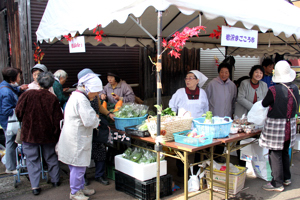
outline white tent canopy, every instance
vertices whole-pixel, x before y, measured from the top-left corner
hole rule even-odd
[[[236,27],[243,27],[249,29],[259,30],[258,49],[249,49],[241,48],[237,49],[233,47],[229,48],[228,53],[234,51],[233,55],[241,55],[260,56],[265,54],[282,53],[289,53],[294,54],[300,49],[295,40],[300,38],[300,9],[284,0],[254,0],[250,1],[242,0],[214,0],[212,1],[202,0],[115,0],[107,1],[89,0],[77,2],[73,0],[49,0],[45,11],[36,34],[38,41],[52,42],[71,32],[72,36],[77,32],[86,36],[86,42],[96,45],[100,44],[94,38],[92,30],[96,25],[101,24],[104,31],[105,36],[102,43],[106,45],[116,44],[119,46],[126,44],[130,46],[139,45],[156,45],[153,41],[133,20],[128,17],[130,14],[154,37],[157,33],[157,15],[156,10],[164,11],[162,18],[163,22],[162,27],[165,27],[161,35],[165,38],[181,27],[192,19],[196,19],[186,26],[193,27],[200,24],[206,27],[206,33],[202,31],[199,37],[193,38],[186,45],[187,48],[201,48],[205,49],[220,46],[220,39],[210,38],[209,34],[219,26],[225,25],[225,20],[230,25]],[[292,49],[288,44],[294,45]]]

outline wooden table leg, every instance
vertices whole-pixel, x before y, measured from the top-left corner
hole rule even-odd
[[[160,153],[161,152],[157,151],[157,171],[156,186],[156,199],[159,200],[160,200]]]
[[[184,153],[184,199],[187,200],[188,198],[188,171],[189,167],[188,158],[188,154],[185,150]]]
[[[230,160],[230,156],[231,148],[230,143],[227,143],[226,146],[227,147],[226,152],[226,175],[225,190],[225,199],[227,200],[229,195],[228,193],[229,191],[229,172]]]
[[[213,164],[213,154],[214,150],[213,146],[211,147],[210,148],[210,177],[211,181],[210,182],[210,189],[211,187],[210,194],[210,200],[213,200],[213,169],[214,171]]]

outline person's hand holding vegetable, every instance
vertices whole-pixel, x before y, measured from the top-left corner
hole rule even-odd
[[[121,100],[121,97],[118,95],[114,93],[111,93],[113,98],[118,101]]]

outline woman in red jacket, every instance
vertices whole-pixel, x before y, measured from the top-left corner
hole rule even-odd
[[[37,81],[41,89],[39,90],[30,90],[23,93],[20,97],[15,110],[18,120],[22,122],[21,139],[23,142],[22,146],[27,162],[27,167],[33,194],[38,195],[41,190],[39,186],[41,167],[39,151],[39,146],[41,146],[44,159],[48,166],[48,170],[53,186],[58,186],[60,177],[59,172],[59,165],[58,158],[55,152],[55,146],[59,138],[60,132],[60,122],[63,118],[62,110],[61,110],[59,102],[56,96],[47,90],[53,85],[54,77],[51,72],[43,72],[38,75]]]

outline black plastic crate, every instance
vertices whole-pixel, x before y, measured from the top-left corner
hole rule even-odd
[[[136,198],[138,198],[144,200],[152,200],[156,199],[156,178],[151,179],[146,181],[141,181],[134,178],[128,175],[116,170],[115,173],[115,186],[116,190],[125,192],[126,193]],[[164,197],[172,194],[172,176],[169,174],[160,177],[160,197]]]
[[[131,126],[125,127],[125,132],[130,135],[133,135],[143,137],[149,137],[150,135],[150,133],[146,130],[147,131],[143,131],[137,130],[139,129],[135,127],[138,125],[133,125],[135,126]]]

